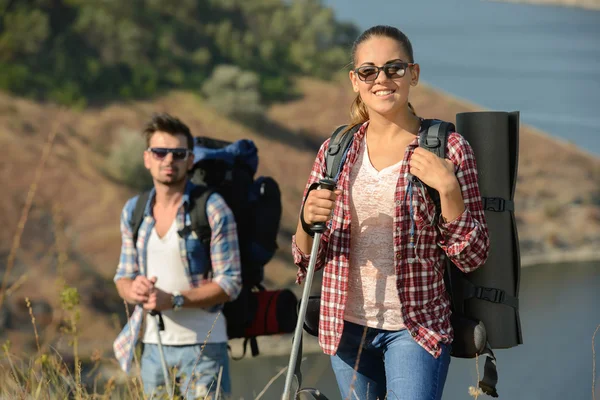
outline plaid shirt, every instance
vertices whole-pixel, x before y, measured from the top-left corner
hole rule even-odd
[[[234,300],[241,292],[241,271],[236,224],[232,212],[220,195],[213,192],[207,200],[206,209],[211,230],[210,257],[212,269],[212,277],[207,280],[215,282]],[[122,210],[120,225],[122,240],[121,254],[114,281],[124,278],[134,279],[139,275],[146,275],[146,248],[150,234],[156,223],[151,211],[156,190],[152,189],[144,213],[144,218],[138,232],[137,246],[134,247],[130,221],[139,195],[129,199]],[[195,288],[205,283],[204,272],[208,266],[203,247],[194,231],[190,230],[186,238],[179,237],[180,255],[191,286]],[[136,305],[128,322],[116,339],[113,345],[115,355],[122,369],[127,373],[130,369],[135,348],[143,321],[144,311],[141,305]],[[184,227],[191,225],[190,215],[187,211],[193,185],[188,183],[176,216],[177,230],[181,231]],[[207,311],[216,312],[223,306],[218,305]]]
[[[488,232],[479,191],[476,161],[471,147],[465,139],[454,131],[448,136],[447,157],[455,164],[455,173],[461,188],[465,211],[453,221],[434,223],[435,205],[422,185],[413,183],[409,178],[409,162],[414,150],[418,145],[418,137],[409,144],[402,160],[395,193],[394,248],[389,250],[394,252],[398,294],[400,299],[404,324],[416,342],[436,358],[442,353],[438,343],[451,343],[453,335],[450,319],[450,300],[443,281],[444,272],[443,251],[463,272],[472,272],[487,260],[489,245]],[[356,159],[369,122],[365,122],[356,133],[337,183],[342,192],[335,204],[332,218],[322,236],[316,263],[316,270],[324,267],[319,325],[319,343],[326,354],[335,355],[343,332],[345,304],[347,300],[351,226],[349,175]],[[310,186],[324,177],[326,171],[324,153],[328,146],[329,138],[320,148],[304,193],[304,199]],[[310,258],[298,248],[295,235],[292,240],[292,249],[295,263],[298,267],[297,283],[301,283],[305,277]]]

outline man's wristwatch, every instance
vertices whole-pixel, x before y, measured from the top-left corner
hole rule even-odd
[[[181,294],[180,292],[176,291],[172,294],[171,300],[172,304],[173,311],[174,309],[175,311],[179,310],[183,307],[185,299]]]

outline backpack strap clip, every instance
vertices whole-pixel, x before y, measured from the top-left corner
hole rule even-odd
[[[505,295],[505,291],[493,288],[477,287],[475,290],[475,297],[480,299],[485,300],[496,303],[500,303],[504,302]]]
[[[514,203],[513,201],[498,197],[482,197],[483,205],[484,210],[488,211],[499,212],[510,211],[514,211]]]
[[[440,146],[441,142],[438,137],[432,137],[428,135],[424,138],[424,142],[423,143],[425,147],[432,149],[438,148]]]
[[[518,298],[508,294],[502,289],[484,287],[480,286],[476,286],[467,280],[464,280],[464,290],[465,300],[467,299],[474,298],[487,301],[498,304],[501,304],[518,309]]]

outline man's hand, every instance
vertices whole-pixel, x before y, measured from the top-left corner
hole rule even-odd
[[[131,283],[126,294],[129,300],[133,303],[143,303],[148,301],[151,292],[154,288],[154,283],[144,276],[138,275]]]
[[[152,285],[152,289],[149,294],[148,299],[143,305],[143,309],[150,311],[162,311],[167,310],[172,308],[171,294],[164,291],[154,286],[156,282],[157,278],[153,276],[149,281]]]

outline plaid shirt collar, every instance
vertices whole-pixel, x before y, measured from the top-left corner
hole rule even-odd
[[[189,206],[190,202],[191,193],[195,186],[187,179],[182,198],[181,203],[185,208],[187,210]],[[155,200],[156,194],[156,190],[154,186],[150,191],[149,197],[144,210],[144,218],[147,216],[153,216],[153,205]]]

